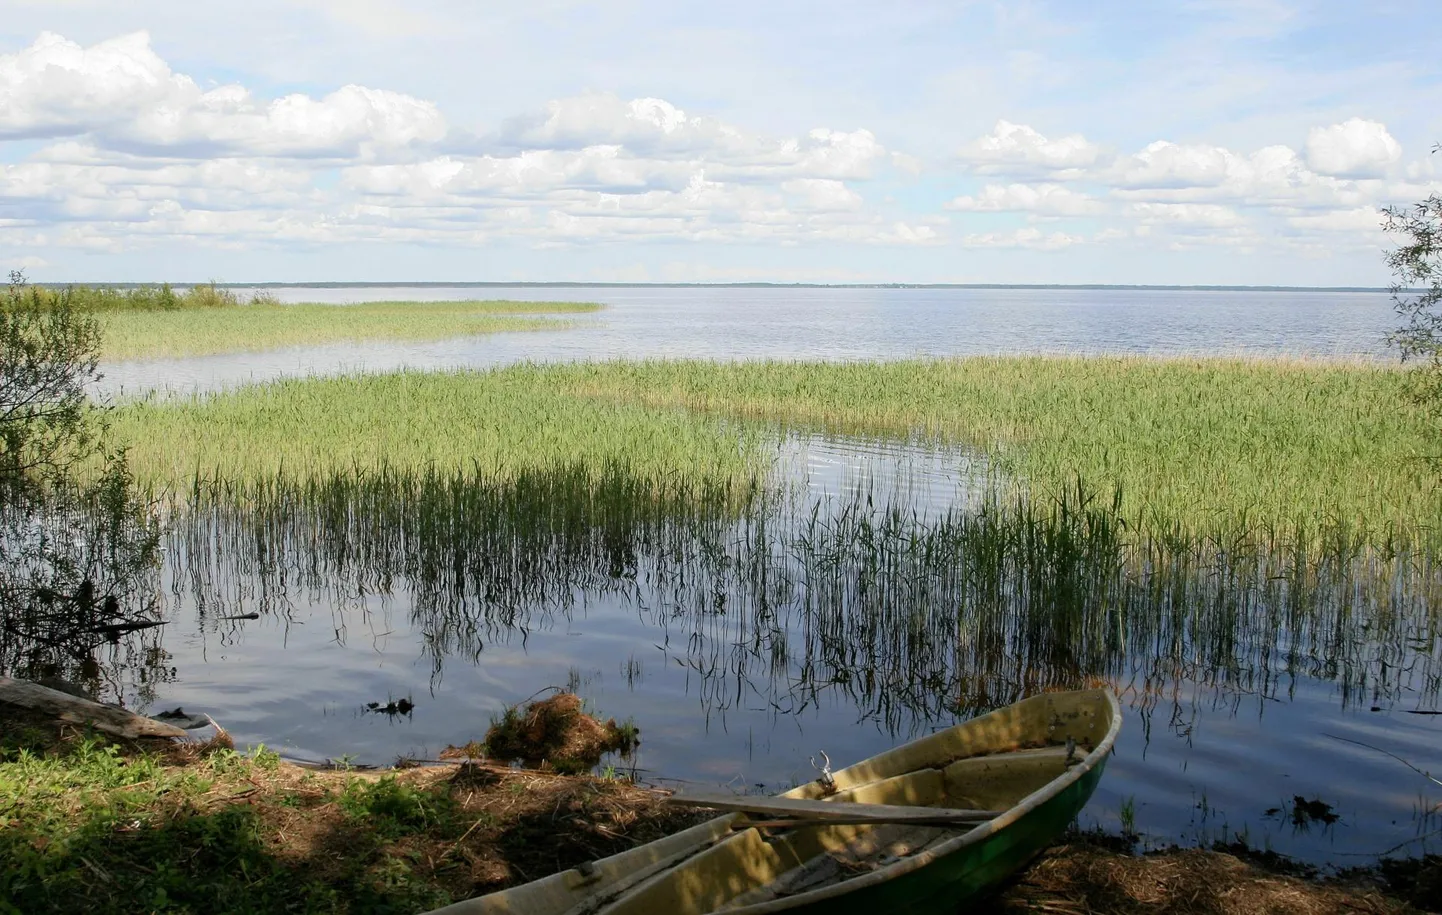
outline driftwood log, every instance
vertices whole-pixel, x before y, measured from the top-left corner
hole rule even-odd
[[[151,738],[186,738],[186,732],[180,728],[151,719],[118,707],[99,703],[31,682],[0,677],[0,706],[8,705],[78,725],[93,727],[99,731],[126,739]]]

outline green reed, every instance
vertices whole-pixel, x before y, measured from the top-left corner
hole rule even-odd
[[[1384,556],[1369,547],[1329,554],[1301,544],[1223,548],[1214,543],[1140,538],[1128,529],[1118,496],[1075,484],[1046,499],[990,488],[973,504],[930,513],[881,497],[865,484],[820,502],[757,487],[746,491],[636,476],[625,465],[540,469],[489,482],[466,475],[354,475],[308,481],[278,479],[237,501],[222,483],[197,486],[169,537],[175,592],[220,615],[249,608],[289,617],[295,600],[330,605],[340,632],[365,609],[365,595],[401,593],[438,676],[449,657],[475,662],[487,648],[555,624],[583,603],[608,597],[634,609],[696,674],[698,695],[709,712],[722,713],[746,696],[760,696],[780,714],[792,714],[839,693],[895,732],[1008,702],[1039,690],[1109,680],[1144,704],[1176,703],[1188,682],[1225,696],[1279,697],[1299,675],[1335,681],[1347,706],[1412,689],[1434,702],[1442,685],[1439,579],[1429,557],[1402,552]]]
[[[975,448],[998,470],[1042,495],[1054,495],[1078,476],[1091,486],[1120,490],[1126,522],[1153,535],[1234,537],[1240,532],[1292,541],[1302,532],[1322,538],[1339,531],[1379,544],[1434,537],[1442,514],[1442,495],[1431,459],[1440,452],[1436,430],[1408,395],[1406,373],[1386,365],[1278,359],[1075,357],[1036,356],[851,363],[755,362],[742,363],[666,362],[583,364],[555,367],[550,380],[599,403],[639,403],[826,431],[947,443]]]
[[[238,486],[264,485],[279,473],[298,480],[325,480],[341,473],[463,471],[480,479],[512,477],[525,470],[559,467],[620,465],[649,480],[680,476],[699,481],[750,480],[769,466],[758,432],[680,411],[620,403],[602,404],[567,394],[546,383],[545,370],[523,367],[491,372],[404,372],[380,375],[284,380],[207,396],[129,404],[112,414],[112,435],[127,446],[130,469],[139,483],[156,488],[186,487],[197,477]]]
[[[389,301],[342,305],[312,303],[282,304],[270,298],[243,304],[228,290],[216,289],[214,295],[225,300],[219,307],[133,308],[98,309],[103,333],[104,358],[110,360],[154,359],[365,341],[425,341],[509,331],[557,330],[573,326],[566,321],[528,316],[593,312],[601,307],[590,303],[487,301],[419,302]]]
[[[630,462],[647,472],[742,475],[758,465],[749,428],[795,428],[964,446],[973,449],[999,474],[1046,505],[1074,480],[1121,495],[1118,513],[1132,533],[1159,540],[1233,542],[1240,538],[1324,547],[1330,539],[1364,542],[1384,551],[1436,540],[1442,503],[1429,457],[1437,451],[1436,432],[1406,395],[1405,373],[1385,366],[1288,360],[1001,357],[879,363],[716,363],[697,361],[516,366],[489,371],[309,379],[272,383],[203,398],[126,407],[115,418],[120,441],[129,443],[137,476],[154,481],[184,481],[196,474],[251,480],[277,471],[321,475],[351,468],[477,465],[484,474],[595,453],[605,460]]]
[[[346,608],[358,597],[406,588],[436,657],[457,653],[474,657],[488,638],[499,638],[570,609],[577,597],[635,590],[639,566],[653,553],[683,554],[697,532],[721,530],[767,497],[757,481],[636,475],[628,465],[583,463],[520,470],[505,477],[478,477],[465,471],[403,470],[341,474],[323,479],[278,475],[257,486],[199,479],[176,503],[181,510],[170,527],[172,568],[201,609],[234,605],[236,594],[244,593],[255,611],[288,615],[287,596],[301,590]],[[259,585],[235,590],[236,582],[252,577]]]
[[[176,288],[169,283],[122,287],[102,285],[27,286],[26,294],[44,304],[53,304],[65,299],[77,310],[100,313],[115,313],[153,311],[191,311],[252,305],[276,304],[277,300],[269,293],[258,293],[248,297],[213,283]]]

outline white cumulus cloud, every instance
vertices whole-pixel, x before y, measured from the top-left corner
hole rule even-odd
[[[139,31],[85,48],[54,33],[42,33],[31,46],[11,55],[0,55],[0,138],[90,136],[97,145],[113,148],[163,151],[173,155],[206,156],[220,154],[291,156],[352,156],[371,150],[434,142],[446,134],[446,124],[434,104],[392,91],[347,85],[319,99],[298,93],[267,101],[256,99],[243,86],[227,85],[204,92],[190,77],[175,73],[150,47],[148,34]]]
[[[1223,228],[1241,225],[1244,220],[1236,210],[1226,206],[1215,204],[1177,203],[1156,203],[1142,202],[1128,205],[1126,213],[1144,224],[1173,224],[1214,228]]]
[[[1103,150],[1078,133],[1050,140],[1030,126],[999,120],[991,133],[977,139],[963,147],[959,153],[961,159],[983,171],[1025,170],[1058,172],[1090,168],[1103,159]]]
[[[1078,235],[1061,232],[1045,233],[1036,227],[1027,227],[1008,232],[977,233],[966,235],[960,240],[963,247],[984,248],[1018,248],[1038,250],[1058,250],[1085,242],[1084,238]]]
[[[781,189],[787,193],[792,195],[808,208],[814,210],[856,211],[862,208],[864,203],[860,195],[839,180],[808,178],[788,181],[781,184]]]
[[[987,184],[978,195],[957,197],[944,205],[946,209],[981,212],[1027,212],[1042,215],[1068,216],[1083,215],[1097,212],[1102,208],[1098,200],[1086,194],[1055,183],[1043,183],[1034,185],[1014,184],[1005,185]]]
[[[191,80],[173,75],[167,65],[150,49],[148,34],[141,32],[115,38],[85,49],[59,35],[45,31],[28,47],[14,54],[0,56],[0,137],[40,137],[81,133],[100,125],[124,121],[146,106],[161,105],[180,94],[199,91]]]
[[[1162,188],[1215,187],[1238,175],[1245,166],[1244,160],[1222,147],[1202,145],[1180,145],[1166,141],[1156,141],[1122,162],[1117,174],[1117,182],[1123,186]]]
[[[1354,117],[1342,123],[1323,128],[1315,128],[1309,132],[1306,148],[1308,166],[1322,175],[1359,178],[1380,177],[1401,157],[1401,147],[1389,133],[1383,123]]]
[[[589,93],[584,95],[552,100],[539,111],[509,119],[493,139],[501,145],[535,149],[580,148],[605,144],[625,145],[638,150],[658,148],[681,149],[728,149],[738,152],[750,152],[751,141],[739,131],[714,118],[692,116],[663,99],[649,97],[625,100],[612,93]]]

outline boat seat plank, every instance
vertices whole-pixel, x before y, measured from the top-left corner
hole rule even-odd
[[[1066,771],[1069,753],[1064,745],[959,759],[944,768],[946,802],[950,804],[1008,808]],[[1086,752],[1079,748],[1072,759],[1080,759]]]
[[[845,820],[853,822],[898,823],[922,823],[933,825],[981,823],[1000,815],[1002,811],[994,810],[875,804],[773,797],[750,797],[700,792],[673,795],[665,800],[667,804],[703,807],[721,810],[784,816],[793,816],[816,820]]]

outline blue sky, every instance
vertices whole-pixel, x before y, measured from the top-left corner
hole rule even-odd
[[[1433,46],[1442,8],[1431,2],[1311,3],[1282,0],[1187,0],[1167,3],[741,2],[726,4],[307,0],[191,3],[10,0],[0,27],[0,262],[43,280],[496,280],[1387,284],[1377,209],[1441,191],[1442,81]]]

